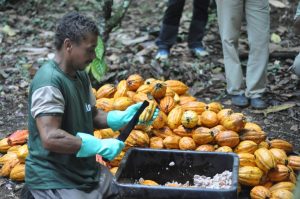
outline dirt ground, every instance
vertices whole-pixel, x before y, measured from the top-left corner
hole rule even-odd
[[[292,26],[297,0],[282,1],[286,7],[282,8],[271,7],[271,32],[281,37],[281,41],[277,43],[270,42],[270,59],[268,67],[268,87],[265,98],[273,108],[261,111],[254,110],[249,107],[243,109],[232,106],[225,89],[226,85],[225,80],[221,45],[216,18],[216,12],[213,6],[211,8],[204,43],[210,55],[200,60],[192,58],[187,47],[186,40],[191,15],[191,1],[187,1],[183,15],[178,36],[178,43],[172,48],[170,60],[161,64],[153,59],[156,50],[155,41],[158,34],[166,1],[133,1],[121,25],[111,34],[109,40],[106,44],[107,50],[106,60],[110,70],[100,83],[93,83],[96,89],[103,83],[116,83],[134,73],[142,74],[144,78],[152,77],[160,79],[178,79],[186,83],[191,88],[189,92],[203,102],[220,101],[227,108],[231,108],[235,111],[244,113],[249,121],[259,124],[268,135],[268,139],[281,138],[293,143],[295,152],[300,153],[300,87],[299,78],[291,73],[289,69],[293,61],[294,56],[300,51],[299,37],[293,33]],[[52,41],[57,20],[68,11],[77,10],[86,14],[97,20],[100,10],[99,6],[94,0],[70,1],[29,0],[25,1],[15,1],[9,6],[0,9],[0,59],[0,139],[18,129],[27,128],[27,105],[28,89],[31,79],[42,62],[53,55],[54,51]],[[22,184],[12,182],[0,177],[0,198],[18,198]],[[245,21],[241,31],[240,49],[243,65],[246,67],[248,46]],[[10,36],[3,31],[5,25],[9,26],[15,34]],[[290,108],[283,107],[284,110],[278,111],[283,106],[290,106]]]

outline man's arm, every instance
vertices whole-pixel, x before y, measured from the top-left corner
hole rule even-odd
[[[100,109],[98,109],[94,106],[92,109],[93,118],[93,122],[94,128],[99,129],[101,129],[110,128],[107,123],[107,115],[108,113]]]
[[[60,130],[62,120],[61,116],[41,116],[36,118],[36,121],[37,127],[39,131],[42,143],[45,149],[46,149],[52,152],[68,154],[74,154],[78,152],[81,146],[82,140],[78,137],[76,137],[61,129]]]

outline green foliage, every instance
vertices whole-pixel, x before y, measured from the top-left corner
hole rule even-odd
[[[104,59],[104,56],[105,48],[102,40],[99,36],[97,46],[95,49],[96,54],[96,58],[92,61],[86,69],[86,70],[93,78],[99,82],[101,82],[100,81],[107,71],[107,66]]]

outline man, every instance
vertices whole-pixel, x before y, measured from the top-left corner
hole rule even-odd
[[[227,91],[231,96],[232,104],[237,106],[244,107],[248,106],[250,100],[250,105],[254,108],[259,109],[263,109],[267,107],[266,102],[261,98],[266,89],[267,68],[269,53],[269,35],[270,23],[269,4],[268,0],[216,0],[217,6],[218,21],[222,44],[227,85]],[[243,88],[244,83],[243,74],[238,52],[238,42],[244,11],[245,13],[247,24],[247,29],[250,51],[247,65],[246,78],[246,89]]]
[[[41,67],[32,81],[29,94],[29,138],[28,142],[29,150],[29,155],[26,161],[26,185],[35,199],[45,198],[50,199],[60,198],[64,199],[97,198],[116,198],[119,192],[113,183],[112,176],[107,168],[98,164],[95,159],[95,155],[98,154],[109,160],[114,159],[124,147],[124,143],[116,139],[98,139],[92,136],[93,128],[110,128],[118,130],[127,124],[141,105],[141,103],[132,105],[124,111],[113,111],[106,113],[95,108],[95,99],[92,93],[90,81],[84,70],[89,63],[95,58],[95,49],[99,33],[94,22],[78,13],[74,12],[64,16],[58,25],[55,36],[55,46],[57,51],[54,60],[50,60]],[[157,116],[157,110],[153,117]]]

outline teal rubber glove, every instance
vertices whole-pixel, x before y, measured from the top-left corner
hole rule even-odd
[[[110,128],[114,131],[116,131],[123,127],[124,126],[129,122],[140,107],[141,107],[142,103],[142,102],[129,106],[125,111],[122,111],[116,110],[108,112],[107,119],[107,123]]]
[[[76,156],[79,157],[89,157],[98,154],[105,158],[109,160],[113,160],[121,151],[124,147],[125,146],[124,142],[121,141],[116,139],[99,139],[89,134],[85,133],[77,132],[76,136],[81,138],[82,142],[80,150],[77,152]]]

